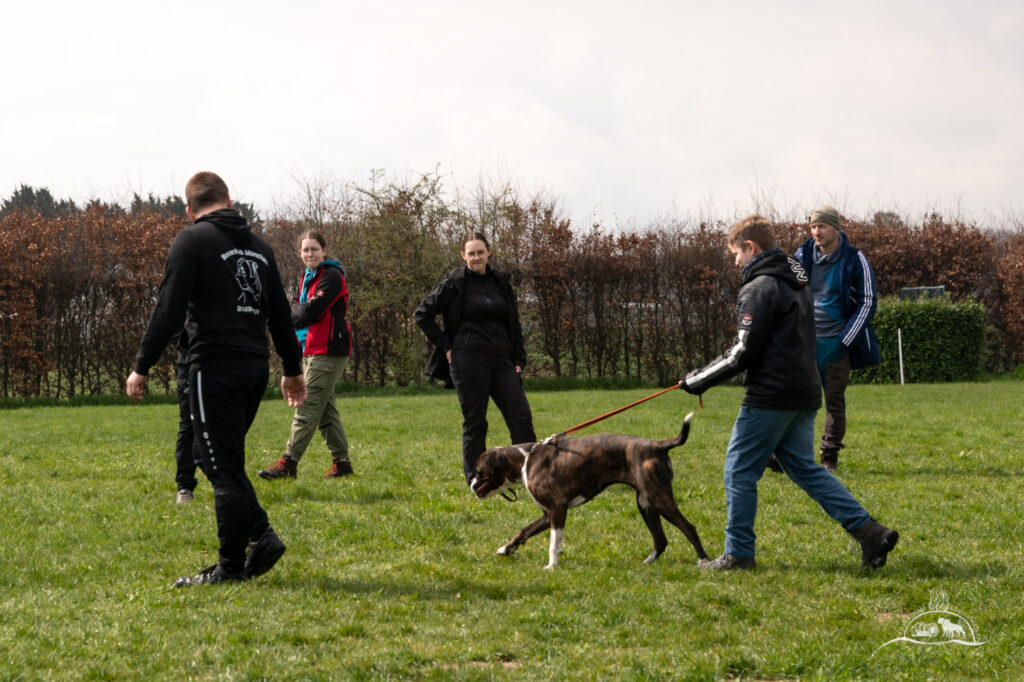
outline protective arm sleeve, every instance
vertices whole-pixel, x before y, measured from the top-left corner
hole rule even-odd
[[[699,395],[708,389],[729,379],[748,368],[761,354],[767,337],[774,323],[774,304],[777,282],[772,277],[760,277],[744,286],[740,292],[737,304],[737,337],[731,348],[703,368],[691,371],[680,384],[687,392]]]

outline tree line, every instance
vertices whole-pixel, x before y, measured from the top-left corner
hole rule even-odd
[[[421,382],[428,344],[410,316],[417,304],[459,260],[458,251],[468,230],[483,230],[492,244],[492,265],[513,274],[530,358],[526,373],[533,377],[624,377],[666,386],[723,351],[734,333],[733,309],[740,276],[725,250],[724,237],[732,220],[663,219],[635,229],[573,224],[552,198],[525,195],[510,186],[482,187],[466,196],[455,196],[436,173],[396,183],[375,172],[363,186],[322,178],[305,181],[292,201],[264,217],[250,204],[239,205],[256,229],[275,249],[286,286],[294,295],[302,268],[296,246],[300,233],[313,228],[327,236],[327,255],[342,262],[349,284],[354,349],[344,378],[361,384],[402,385]],[[47,190],[23,186],[0,204],[0,397],[66,397],[118,394],[129,371],[156,294],[170,241],[187,223],[180,197],[135,196],[127,208],[95,201],[83,206],[55,200]],[[876,271],[879,296],[892,296],[907,286],[943,285],[953,300],[978,300],[989,315],[987,369],[998,373],[1024,361],[1024,234],[1019,227],[997,233],[933,213],[910,225],[892,213],[877,213],[867,219],[845,219],[844,228],[853,243],[864,250]],[[808,235],[806,222],[777,220],[781,248],[791,253]],[[152,372],[150,390],[169,392],[173,389],[173,351]]]

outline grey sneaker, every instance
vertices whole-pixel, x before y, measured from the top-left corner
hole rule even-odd
[[[191,502],[194,498],[194,494],[192,490],[186,489],[181,489],[177,491],[176,504],[183,504]]]
[[[753,557],[740,558],[729,554],[724,554],[714,560],[704,560],[698,563],[699,568],[705,570],[725,570],[752,569],[756,567],[756,563]]]

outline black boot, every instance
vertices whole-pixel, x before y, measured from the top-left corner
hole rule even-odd
[[[830,449],[822,449],[819,455],[821,467],[822,466],[831,473],[835,474],[837,470],[838,460],[838,450]]]
[[[860,543],[862,551],[862,567],[880,568],[886,564],[887,554],[893,550],[899,539],[898,532],[883,525],[872,518],[867,523],[856,529],[848,532]]]

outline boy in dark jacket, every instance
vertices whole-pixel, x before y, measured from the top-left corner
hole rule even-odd
[[[813,302],[806,273],[799,262],[778,250],[772,224],[760,216],[749,216],[732,227],[727,246],[742,270],[742,283],[737,302],[737,338],[732,348],[707,366],[690,372],[680,384],[686,391],[697,395],[745,370],[746,393],[727,448],[724,481],[728,513],[724,553],[716,560],[702,563],[700,567],[712,570],[753,568],[756,564],[754,522],[757,504],[757,485],[773,452],[787,475],[861,543],[863,566],[881,567],[898,540],[898,533],[875,521],[836,478],[814,462],[814,422],[821,400],[821,387],[816,365]]]

